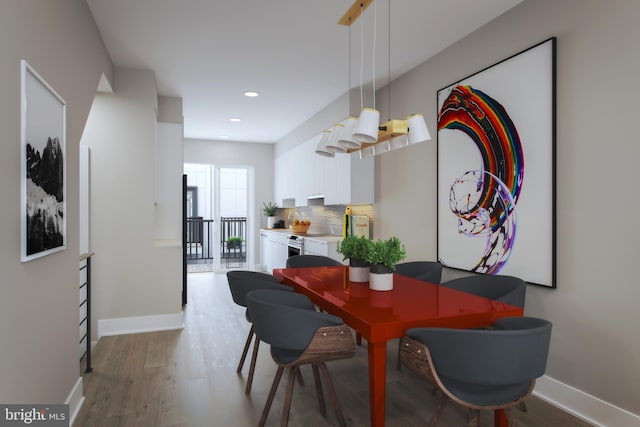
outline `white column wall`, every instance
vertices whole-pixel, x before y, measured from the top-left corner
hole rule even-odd
[[[83,144],[90,146],[92,155],[91,176],[91,235],[92,251],[96,253],[93,263],[94,291],[94,309],[93,334],[98,339],[98,327],[101,322],[125,318],[173,315],[181,313],[181,249],[179,245],[158,246],[154,220],[155,186],[156,97],[155,78],[152,71],[117,68],[114,72],[114,93],[97,95],[95,99],[83,138]]]

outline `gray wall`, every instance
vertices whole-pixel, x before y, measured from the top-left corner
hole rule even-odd
[[[87,6],[84,0],[3,0],[0,6],[0,125],[3,137],[0,146],[0,190],[4,207],[0,212],[0,287],[2,294],[0,301],[0,403],[48,403],[65,402],[79,378],[78,331],[78,279],[79,255],[78,208],[79,141],[102,73],[111,79],[111,64]],[[25,59],[67,102],[67,138],[66,153],[67,175],[67,250],[22,264],[20,261],[20,59]]]
[[[392,88],[392,100],[401,100],[406,114],[422,110],[434,134],[436,127],[436,93],[438,89],[552,36],[557,36],[557,290],[529,286],[525,314],[549,318],[555,324],[547,375],[636,414],[640,414],[638,354],[640,347],[637,331],[640,315],[637,305],[640,296],[633,254],[637,254],[640,231],[626,215],[640,209],[635,181],[632,177],[640,151],[635,125],[638,109],[631,100],[640,95],[638,42],[640,31],[634,20],[640,15],[640,2],[629,0],[608,1],[594,0],[528,0],[401,78]],[[435,259],[436,255],[436,143],[412,146],[376,159],[376,217],[380,219],[374,228],[378,236],[399,235],[414,258]],[[419,214],[427,225],[420,231],[403,226],[404,220]],[[408,182],[410,188],[405,192],[396,191]],[[405,218],[397,219],[399,210]]]
[[[636,414],[640,414],[640,402],[637,386],[640,382],[638,326],[640,322],[640,311],[636,308],[640,297],[635,261],[640,233],[633,216],[640,208],[634,171],[640,154],[636,125],[638,110],[635,100],[640,94],[640,57],[638,53],[640,2],[633,0],[527,0],[392,83],[393,117],[402,117],[415,112],[423,112],[434,139],[429,143],[422,143],[376,157],[375,237],[398,236],[405,243],[410,259],[436,259],[436,94],[437,90],[552,36],[558,37],[557,88],[557,258],[557,290],[529,286],[525,314],[550,319],[554,325],[547,376]],[[379,106],[386,108],[386,88],[378,92]],[[307,138],[318,130],[309,125]]]

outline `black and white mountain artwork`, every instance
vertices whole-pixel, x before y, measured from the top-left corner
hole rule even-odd
[[[64,173],[63,150],[57,137],[49,137],[46,144],[41,153],[28,142],[26,146],[26,250],[28,256],[64,245]]]

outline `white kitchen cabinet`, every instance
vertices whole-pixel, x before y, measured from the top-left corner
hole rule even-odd
[[[288,256],[287,239],[288,241],[288,233],[278,232],[274,232],[266,230],[261,230],[261,251],[264,245],[263,253],[261,255],[261,264],[265,265],[265,269],[269,274],[276,268],[284,268],[286,265],[286,260]]]
[[[315,150],[319,141],[320,137],[313,138],[305,143],[305,152],[308,153],[308,162],[306,165],[308,173],[302,176],[308,177],[309,181],[308,182],[307,197],[319,196],[324,194],[325,188],[326,162],[328,159],[315,153]]]
[[[288,166],[294,169],[292,178],[293,182],[295,199],[295,206],[306,206],[306,202],[309,190],[310,181],[312,178],[309,168],[309,164],[311,160],[311,154],[309,151],[309,146],[305,144],[301,144],[289,151],[293,153],[292,163]]]
[[[289,151],[294,154],[295,164],[295,206],[307,206],[309,197],[323,195],[325,190],[325,184],[324,179],[326,171],[326,158],[316,154],[315,151],[319,138],[313,138]]]
[[[292,160],[294,155],[295,154],[289,151],[279,156],[274,159],[274,196],[276,203],[280,206],[284,206],[284,199],[292,199],[295,197],[294,188],[294,173]]]
[[[326,256],[342,262],[343,256],[337,252],[337,244],[339,239],[333,238],[318,238],[304,237],[303,253],[306,255],[315,255]]]
[[[325,166],[327,170],[325,174],[324,185],[324,202],[326,205],[349,204],[350,192],[351,154],[344,153],[337,154],[332,158],[328,158]]]
[[[374,202],[374,158],[372,157],[361,159],[358,152],[350,154],[338,154],[327,162],[327,170],[325,173],[325,197],[324,202],[326,205],[347,204],[370,204]]]
[[[260,235],[260,269],[266,271],[267,270],[268,260],[267,262],[268,250],[267,246],[268,244],[268,232],[261,230]]]
[[[309,197],[324,195],[324,205],[371,204],[374,200],[374,161],[373,157],[361,159],[358,153],[348,154],[337,154],[332,158],[321,157],[314,152],[319,138],[315,137],[277,157],[274,161],[274,192],[276,201],[283,207],[283,199],[295,199],[295,206],[307,206]]]

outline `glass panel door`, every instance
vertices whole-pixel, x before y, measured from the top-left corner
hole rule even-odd
[[[246,269],[253,264],[253,253],[252,249],[253,241],[253,227],[249,218],[250,206],[252,202],[250,189],[252,182],[253,173],[252,168],[244,167],[215,167],[216,171],[215,200],[215,228],[218,256],[215,257],[215,270]]]

